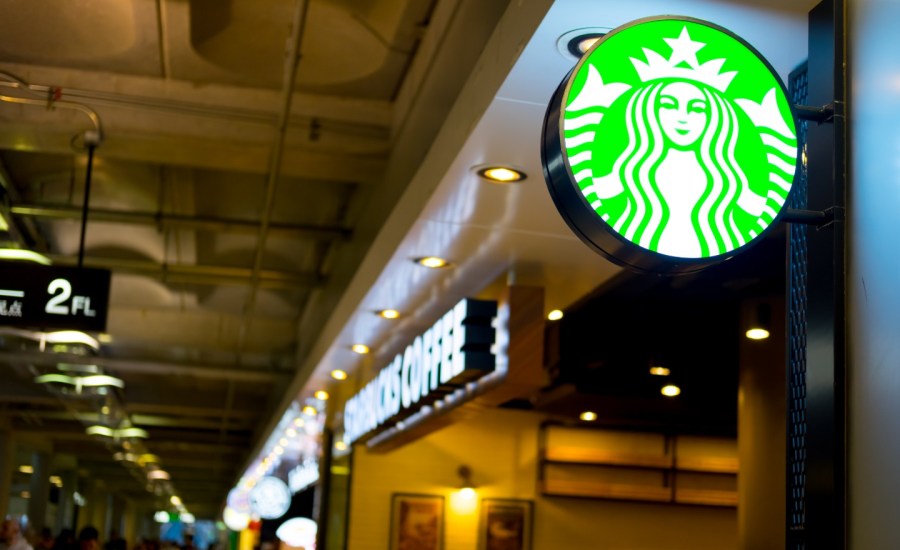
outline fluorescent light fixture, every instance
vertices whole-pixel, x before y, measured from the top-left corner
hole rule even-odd
[[[171,479],[169,473],[163,470],[153,470],[147,473],[147,479],[150,481],[166,481]]]
[[[548,320],[553,321],[557,321],[563,318],[564,314],[562,310],[557,309],[553,309],[555,310],[550,311],[547,316]]]
[[[159,523],[163,524],[168,523],[169,519],[169,514],[165,511],[157,511],[154,515],[154,520]]]
[[[492,183],[504,184],[522,181],[527,177],[525,173],[519,170],[505,166],[489,166],[478,169],[476,173],[482,178]]]
[[[39,384],[61,384],[75,386],[77,393],[81,393],[82,388],[111,387],[124,388],[124,380],[107,375],[72,376],[56,373],[50,373],[36,377],[34,381]]]
[[[597,415],[595,412],[591,411],[584,411],[579,416],[581,420],[586,421],[594,421],[597,419]]]
[[[158,456],[154,454],[149,453],[145,453],[138,456],[137,461],[142,467],[148,464],[158,464],[160,460]]]
[[[98,425],[94,425],[86,428],[86,434],[119,439],[124,438],[148,438],[148,433],[141,428],[131,427],[118,429],[114,429],[106,426]]]
[[[323,401],[327,401],[330,398],[329,393],[323,390],[319,390],[315,392],[314,396],[315,398]]]
[[[29,465],[20,465],[18,469],[19,473],[32,474],[33,472],[33,466]]]
[[[3,211],[0,211],[0,231],[6,232],[9,228],[9,224]]]
[[[344,371],[339,369],[334,369],[331,373],[332,378],[342,381],[342,380],[346,380],[348,378],[348,374]]]
[[[43,265],[51,265],[51,260],[47,257],[41,254],[28,250],[13,248],[0,248],[0,260],[24,261],[37,263]]]
[[[96,350],[100,350],[100,343],[93,337],[81,331],[68,330],[45,333],[44,338],[47,344],[81,344],[86,345]]]
[[[85,431],[87,435],[106,437],[113,438],[115,435],[115,430],[106,426],[98,425],[89,426]]]
[[[187,524],[191,524],[195,523],[195,516],[192,514],[188,512],[182,512],[179,517],[182,522]]]
[[[662,395],[669,397],[673,397],[677,396],[681,394],[681,390],[678,386],[672,385],[667,385],[660,389]]]

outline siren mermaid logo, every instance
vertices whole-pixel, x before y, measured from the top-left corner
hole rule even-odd
[[[794,121],[782,84],[753,50],[721,29],[692,20],[658,19],[623,28],[608,35],[577,67],[561,100],[562,154],[567,160],[572,178],[589,206],[619,236],[647,250],[677,258],[704,259],[730,253],[756,238],[772,223],[787,200],[796,170],[797,142]]]

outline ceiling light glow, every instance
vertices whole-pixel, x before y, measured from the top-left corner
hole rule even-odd
[[[332,379],[333,378],[337,380],[345,380],[348,378],[348,374],[344,371],[339,369],[336,369],[331,372]]]
[[[579,418],[584,421],[588,421],[589,422],[594,421],[597,419],[597,415],[595,412],[591,411],[585,411],[580,414]]]
[[[451,264],[447,260],[439,257],[431,256],[427,256],[414,259],[415,262],[423,266],[428,268],[437,269],[447,267]]]
[[[501,166],[489,166],[478,170],[477,174],[484,179],[493,183],[506,184],[521,181],[527,178],[525,173],[509,167]]]
[[[564,314],[562,310],[557,309],[553,309],[555,310],[550,311],[547,316],[548,320],[553,321],[557,321],[563,318]]]
[[[378,311],[378,315],[383,318],[392,320],[399,318],[400,314],[398,310],[394,309],[386,309]]]
[[[363,344],[354,344],[351,348],[353,352],[357,353],[362,355],[370,353],[370,349],[367,345]]]
[[[327,392],[323,390],[320,390],[315,392],[314,397],[317,399],[324,401],[328,400],[330,396],[329,396],[328,392]]]
[[[761,340],[769,338],[770,332],[763,328],[755,327],[747,330],[745,334],[748,339],[755,340]]]
[[[678,386],[672,385],[667,385],[660,389],[662,395],[669,397],[673,397],[677,396],[681,394],[681,390]]]
[[[649,370],[649,374],[656,376],[670,376],[670,369],[665,367],[657,366],[652,366]]]

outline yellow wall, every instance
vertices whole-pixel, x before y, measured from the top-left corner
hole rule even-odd
[[[466,507],[454,490],[460,482],[455,470],[463,464],[471,467],[479,498],[514,498],[534,500],[534,550],[626,550],[657,549],[724,550],[737,547],[737,519],[735,509],[677,506],[536,496],[536,468],[539,415],[519,411],[487,410],[474,421],[449,427],[387,454],[367,453],[362,445],[356,448],[352,475],[349,550],[386,550],[389,536],[391,495],[398,492],[445,495],[445,550],[477,550],[478,503]]]

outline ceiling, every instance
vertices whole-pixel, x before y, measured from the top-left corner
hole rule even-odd
[[[339,401],[459,298],[489,292],[504,282],[545,286],[546,309],[565,308],[620,271],[587,249],[561,221],[542,182],[538,140],[548,98],[576,60],[556,43],[561,35],[584,26],[610,28],[636,18],[674,11],[718,22],[752,42],[784,76],[806,57],[805,13],[811,2],[750,2],[701,0],[621,2],[594,0],[485,1],[481,0],[314,0],[308,3],[285,0],[89,0],[42,2],[0,0],[3,7],[0,94],[31,102],[0,103],[0,173],[21,244],[45,253],[62,266],[76,262],[86,160],[80,136],[94,125],[73,102],[99,114],[105,138],[95,157],[85,264],[114,270],[107,342],[95,362],[126,380],[123,401],[134,421],[150,432],[146,446],[158,455],[188,507],[198,515],[217,513],[226,493],[295,398],[326,388]],[[85,468],[114,469],[108,449],[85,437],[76,414],[31,381],[35,371],[55,363],[30,351],[26,358],[0,355],[0,367],[12,382],[0,389],[0,409],[16,430],[50,440],[56,450],[85,457]],[[523,183],[505,186],[486,184],[472,169],[488,162],[516,166],[529,175]],[[433,253],[451,259],[454,268],[428,271],[408,260]],[[119,488],[135,499],[147,493],[131,478]],[[351,383],[337,384],[328,374],[337,367],[351,373]],[[372,313],[390,306],[402,312],[393,323]],[[374,352],[362,358],[348,350],[353,343],[367,343]],[[291,36],[299,37],[299,65],[292,71]]]

